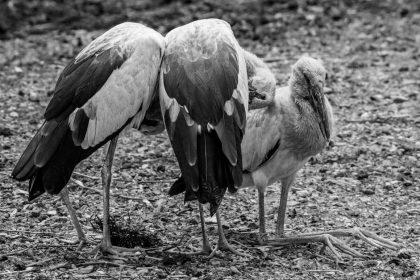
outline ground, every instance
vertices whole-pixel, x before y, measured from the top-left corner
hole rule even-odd
[[[201,239],[197,207],[195,203],[184,204],[182,196],[168,198],[167,193],[172,180],[179,175],[179,170],[165,133],[147,138],[136,131],[130,131],[120,138],[115,158],[111,213],[118,225],[132,228],[146,250],[134,257],[123,259],[100,256],[96,259],[88,253],[100,241],[101,233],[97,231],[97,216],[101,217],[102,195],[87,188],[100,189],[100,168],[103,155],[101,150],[78,166],[73,181],[69,183],[71,199],[90,242],[80,253],[67,241],[77,239],[63,203],[56,197],[45,195],[31,203],[27,202],[27,182],[17,183],[8,176],[28,142],[42,122],[42,114],[59,73],[74,54],[103,31],[96,28],[67,28],[62,24],[38,25],[29,23],[3,39],[0,45],[0,260],[0,279],[166,279],[420,279],[420,142],[419,137],[420,115],[419,97],[420,83],[420,7],[416,1],[383,1],[377,8],[370,1],[358,1],[356,5],[337,1],[282,3],[268,3],[262,10],[252,1],[239,1],[238,6],[206,1],[197,3],[163,3],[163,8],[146,6],[140,11],[126,7],[126,20],[143,20],[164,34],[173,27],[198,18],[221,17],[232,23],[234,31],[242,45],[267,60],[280,85],[286,85],[291,66],[303,53],[322,58],[329,72],[326,93],[333,106],[336,120],[335,145],[311,160],[301,171],[292,188],[288,205],[286,226],[287,234],[342,228],[363,227],[402,245],[399,251],[375,248],[356,239],[346,240],[351,246],[368,255],[367,259],[346,257],[344,262],[335,263],[328,251],[320,253],[321,244],[273,248],[256,246],[255,232],[258,224],[257,197],[255,189],[241,190],[236,195],[226,195],[221,208],[228,240],[237,248],[245,251],[251,256],[243,257],[227,254],[209,260],[202,257],[183,257],[167,254],[165,250],[199,250]],[[268,228],[273,230],[280,188],[276,183],[268,189],[266,201]],[[212,242],[217,240],[214,218],[207,217]]]

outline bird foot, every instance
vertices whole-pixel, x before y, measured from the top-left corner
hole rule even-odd
[[[258,235],[258,243],[261,245],[267,245],[268,241],[268,236],[266,232],[259,232]]]
[[[95,257],[98,255],[99,251],[103,254],[115,255],[120,256],[126,256],[135,255],[139,253],[145,251],[141,248],[126,248],[112,245],[106,242],[102,242],[94,248],[90,253],[90,254],[95,255]]]
[[[329,234],[336,237],[341,237],[339,236],[347,237],[345,236],[357,237],[369,244],[375,247],[380,248],[385,248],[393,250],[397,250],[401,248],[401,245],[379,236],[372,232],[356,227],[352,229],[348,229],[334,230],[325,232],[317,233],[311,233],[311,235],[318,234]]]
[[[218,244],[216,246],[208,257],[209,258],[211,258],[215,256],[218,250],[224,251],[228,251],[234,254],[244,257],[250,257],[249,255],[238,251],[234,248],[227,242],[226,238],[219,238]]]
[[[330,249],[336,261],[342,261],[342,256],[337,250],[337,249],[342,252],[350,255],[354,257],[358,257],[362,258],[366,257],[366,256],[351,248],[345,244],[337,238],[329,234],[323,234],[309,235],[310,234],[302,236],[285,237],[272,240],[268,242],[269,245],[274,247],[278,246],[282,246],[298,244],[302,244],[316,242],[320,242],[324,244],[322,252],[326,247]]]
[[[296,244],[302,244],[316,242],[320,242],[324,244],[322,251],[326,248],[330,249],[336,261],[343,259],[339,251],[354,257],[358,257],[363,258],[367,257],[356,250],[351,248],[338,238],[336,237],[347,236],[358,237],[367,243],[379,248],[386,248],[394,250],[398,250],[399,244],[393,242],[378,236],[375,234],[359,228],[352,229],[335,230],[331,231],[310,233],[292,237],[281,237],[271,241],[269,241],[269,245],[274,246],[282,246]]]

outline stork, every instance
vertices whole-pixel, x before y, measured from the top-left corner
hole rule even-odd
[[[144,125],[147,132],[157,132],[164,129],[162,124],[157,90],[159,71],[164,50],[164,38],[157,32],[141,24],[126,22],[112,28],[86,46],[63,70],[56,84],[53,95],[44,114],[44,123],[32,139],[13,170],[12,177],[20,181],[29,180],[29,200],[33,200],[45,192],[52,194],[60,194],[69,212],[78,233],[79,240],[84,241],[85,237],[69,200],[66,185],[76,165],[102,146],[109,143],[105,149],[105,159],[102,169],[102,182],[104,191],[103,202],[103,237],[100,247],[105,252],[115,253],[122,249],[111,245],[109,227],[109,198],[112,173],[111,169],[118,138],[123,129],[133,127],[141,130]]]
[[[238,253],[228,243],[223,232],[218,208],[227,189],[235,193],[242,183],[242,168],[241,143],[244,132],[248,107],[248,90],[245,57],[227,22],[217,19],[207,19],[196,21],[174,29],[165,36],[166,45],[160,77],[160,95],[161,109],[168,135],[183,175],[174,184],[169,192],[172,195],[185,191],[185,201],[198,199],[203,233],[203,252],[211,253],[211,246],[206,242],[202,204],[209,203],[211,216],[216,214],[218,224],[219,242],[214,252],[219,248]]]
[[[185,192],[185,201],[198,199],[203,238],[203,253],[213,256],[218,249],[226,249],[236,254],[243,255],[229,245],[224,235],[218,207],[226,190],[234,193],[242,183],[242,171],[241,142],[244,132],[249,100],[250,109],[262,108],[271,104],[275,89],[275,78],[264,63],[254,55],[241,48],[234,36],[229,24],[219,19],[207,19],[194,22],[174,29],[165,36],[166,46],[160,78],[160,92],[161,108],[168,134],[180,167],[182,175],[171,187],[169,194],[174,195]],[[205,229],[204,216],[202,204],[210,202],[210,215],[216,214],[219,239],[214,251],[210,247]]]
[[[336,257],[341,258],[336,249],[353,256],[362,257],[360,253],[344,244],[336,237],[354,235],[375,246],[396,249],[398,245],[363,229],[345,230],[340,230],[309,234],[293,237],[284,237],[284,225],[288,191],[297,173],[309,159],[322,151],[329,142],[333,129],[333,118],[332,109],[323,91],[326,79],[326,71],[319,60],[304,56],[298,60],[292,68],[292,72],[288,86],[280,88],[276,91],[272,105],[261,109],[249,111],[247,117],[246,133],[242,143],[242,154],[244,174],[242,187],[254,187],[258,188],[259,214],[259,238],[262,243],[268,242],[265,228],[264,195],[266,187],[280,180],[282,185],[276,228],[276,240],[270,244],[283,245],[318,241],[323,243],[330,248]]]

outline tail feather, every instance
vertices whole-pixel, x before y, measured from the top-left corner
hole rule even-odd
[[[230,131],[224,131],[223,128],[215,130],[202,129],[201,133],[197,133],[197,129],[192,125],[189,126],[187,121],[181,113],[174,124],[172,123],[168,132],[171,136],[170,139],[182,173],[182,177],[177,180],[168,191],[171,196],[185,192],[185,201],[197,200],[201,203],[210,203],[210,214],[213,215],[219,206],[227,188],[231,192],[235,192],[242,181],[242,162],[240,144],[242,137],[242,131],[234,122],[233,117],[227,116],[222,126],[229,125]],[[171,121],[168,111],[165,114],[165,121],[167,124]],[[231,141],[223,146],[223,140]]]
[[[36,134],[31,140],[27,147],[20,158],[12,172],[11,177],[19,181],[24,181],[29,179],[33,173],[35,168],[34,161],[35,152],[41,140],[42,136],[40,133],[45,124],[45,122],[39,131]]]
[[[29,202],[47,191],[50,194],[58,194],[68,182],[74,169],[79,162],[85,159],[102,146],[117,135],[131,122],[131,118],[119,129],[96,146],[85,149],[74,143],[74,135],[68,124],[68,118],[61,117],[45,122],[31,141],[13,170],[12,177],[20,181],[29,180]],[[77,139],[83,136],[77,135]]]

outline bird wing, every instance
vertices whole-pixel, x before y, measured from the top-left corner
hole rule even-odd
[[[155,31],[140,24],[132,23],[123,23],[111,29],[95,40],[84,49],[71,61],[61,74],[58,80],[51,100],[46,109],[44,116],[47,121],[56,118],[65,112],[70,114],[69,121],[75,143],[85,148],[96,145],[118,129],[137,114],[141,107],[146,110],[152,99],[163,52],[164,44],[163,37]]]
[[[46,190],[50,193],[58,193],[68,181],[76,164],[88,156],[130,124],[139,127],[154,96],[164,47],[164,38],[157,32],[140,24],[134,23],[124,23],[114,27],[96,39],[85,48],[65,67],[58,80],[52,98],[45,111],[45,122],[28,145],[12,172],[14,178],[21,181],[30,179],[30,199],[35,198]]]
[[[160,87],[161,108],[169,136],[180,166],[187,190],[196,192],[201,203],[211,202],[212,212],[216,210],[227,187],[232,191],[242,183],[241,157],[241,149],[240,145],[245,127],[248,98],[246,68],[241,48],[234,37],[229,25],[224,21],[212,19],[197,21],[175,29],[165,36],[166,47],[162,65]]]
[[[242,144],[243,170],[246,172],[252,172],[262,166],[274,155],[277,150],[281,149],[283,143],[282,138],[284,134],[282,129],[289,124],[286,124],[283,115],[286,108],[282,105],[281,98],[276,98],[274,105],[267,108],[252,110],[248,111],[247,118],[246,134],[243,139]],[[281,89],[276,95],[288,96],[288,87],[286,87]]]

